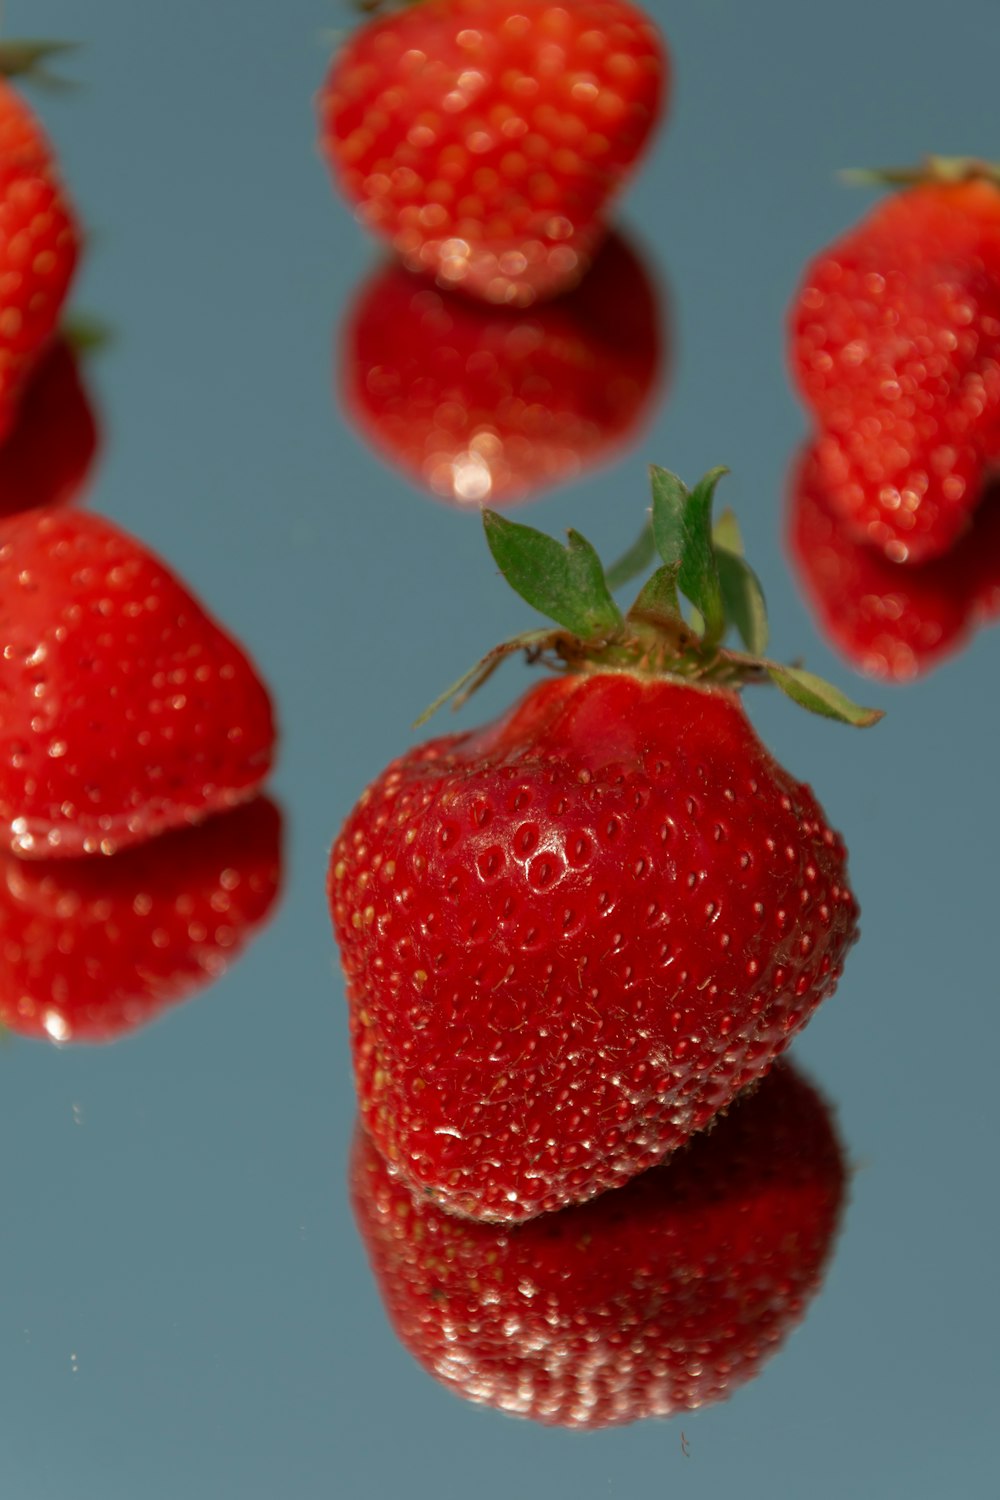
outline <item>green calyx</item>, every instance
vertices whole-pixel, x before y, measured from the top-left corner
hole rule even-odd
[[[367,18],[381,17],[396,11],[402,11],[422,2],[420,0],[352,0],[353,8],[361,15]]]
[[[716,486],[726,469],[713,469],[690,491],[676,475],[656,466],[651,468],[652,508],[638,541],[613,565],[605,569],[591,543],[571,529],[566,544],[487,509],[482,513],[486,539],[500,571],[519,595],[558,626],[522,633],[496,647],[428,707],[417,723],[422,724],[446,701],[460,707],[508,655],[523,651],[530,659],[564,672],[627,671],[637,675],[736,689],[749,682],[772,681],[794,701],[816,713],[859,727],[874,724],[883,713],[856,705],[832,685],[798,667],[782,665],[763,655],[769,641],[766,608],[759,580],[744,558],[739,528],[731,512],[724,513],[713,527],[712,508]],[[613,593],[656,563],[631,607],[623,613]],[[725,644],[734,631],[744,650]]]
[[[0,41],[0,77],[23,77],[37,84],[52,88],[65,88],[71,86],[66,79],[50,71],[47,65],[54,58],[58,58],[76,49],[77,43],[44,40],[19,39]]]
[[[1000,164],[969,156],[929,155],[913,166],[866,169],[845,169],[838,174],[842,181],[852,185],[886,187],[932,185],[952,185],[981,180],[1000,186]]]

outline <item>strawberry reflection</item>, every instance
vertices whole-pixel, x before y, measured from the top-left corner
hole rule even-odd
[[[0,518],[31,509],[62,505],[79,498],[90,476],[98,446],[98,428],[80,368],[80,357],[68,337],[57,338],[33,373],[20,402],[14,427],[0,446]]]
[[[963,648],[978,626],[1000,617],[1000,481],[988,488],[968,531],[948,554],[925,563],[899,564],[888,561],[882,553],[847,536],[828,497],[815,449],[808,448],[798,457],[792,476],[786,524],[787,546],[800,586],[830,644],[857,670],[870,676],[906,681],[926,672]]]
[[[608,238],[588,275],[575,291],[530,313],[485,307],[449,293],[393,264],[380,271],[360,292],[343,339],[342,393],[347,412],[376,451],[437,497],[460,506],[517,502],[605,461],[638,436],[653,407],[664,364],[659,298],[651,277],[633,249],[614,233]]]
[[[681,1412],[724,1399],[755,1376],[797,1323],[819,1286],[837,1230],[845,1196],[845,1163],[827,1105],[790,1064],[778,1063],[757,1090],[739,1100],[719,1124],[665,1164],[581,1207],[546,1215],[512,1229],[460,1220],[409,1194],[359,1128],[351,1166],[354,1212],[389,1315],[401,1342],[432,1375],[464,1398],[553,1425],[592,1429]]]
[[[24,1035],[62,1042],[109,1042],[152,1021],[163,1011],[219,977],[270,914],[279,891],[281,870],[281,816],[275,804],[261,796],[241,808],[103,860],[26,861],[0,853],[0,1025]]]

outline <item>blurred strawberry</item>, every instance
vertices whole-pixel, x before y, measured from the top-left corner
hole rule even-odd
[[[968,530],[950,552],[926,562],[902,565],[889,561],[880,550],[855,540],[846,531],[835,504],[816,448],[810,446],[799,457],[793,470],[786,524],[788,550],[801,587],[831,645],[859,671],[871,676],[905,681],[926,672],[960,650],[978,625],[1000,615],[1000,483],[994,481],[985,493]]]
[[[820,430],[815,455],[825,474],[828,496],[855,540],[879,546],[893,562],[924,562],[949,552],[967,529],[991,471],[1000,460],[1000,168],[972,158],[931,157],[918,167],[862,175],[883,185],[905,184],[809,263],[794,301],[789,319],[789,355],[793,377]]]
[[[197,828],[174,832],[105,860],[27,862],[0,852],[0,1024],[18,1033],[63,1042],[107,1042],[149,1023],[167,1008],[219,977],[271,912],[279,889],[281,828],[280,812],[270,800],[260,798],[234,811],[218,815]]]
[[[11,430],[25,385],[53,335],[76,268],[79,251],[79,234],[72,209],[61,186],[52,148],[33,112],[15,88],[0,75],[0,440]],[[0,43],[0,74],[37,71],[47,55],[60,48],[41,44]]]
[[[443,284],[492,303],[524,305],[567,290],[580,279],[605,231],[609,205],[631,177],[667,102],[670,61],[652,20],[626,0],[576,0],[570,5],[544,0],[420,0],[378,15],[342,45],[318,95],[321,146],[338,187],[370,229],[389,240],[411,269],[428,270]]]
[[[80,372],[78,356],[71,341],[62,336],[50,347],[31,376],[21,400],[14,426],[0,448],[0,517],[40,507],[61,505],[78,498],[88,479],[98,445],[98,433],[93,411]]]
[[[64,506],[0,519],[0,827],[11,851],[29,858],[106,856],[172,828],[191,824],[255,796],[270,770],[277,736],[269,693],[242,647],[214,621],[180,579],[140,541],[99,516]]]
[[[670,1161],[582,1206],[548,1214],[513,1229],[474,1223],[444,1213],[425,1199],[414,1198],[359,1129],[352,1154],[352,1193],[356,1219],[393,1326],[406,1348],[437,1379],[464,1398],[557,1426],[597,1428],[684,1411],[722,1400],[755,1376],[797,1323],[818,1290],[841,1217],[847,1172],[828,1107],[790,1064],[779,1062],[755,1091],[742,1097],[716,1127]]]
[[[514,503],[606,460],[637,436],[650,413],[660,380],[663,357],[659,300],[653,281],[636,253],[616,234],[606,241],[590,273],[572,294],[528,312],[485,307],[444,292],[394,264],[381,270],[361,291],[343,341],[342,389],[347,410],[374,448],[438,497],[460,505]]]

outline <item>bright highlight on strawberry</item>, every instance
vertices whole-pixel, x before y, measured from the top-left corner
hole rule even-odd
[[[590,1430],[692,1410],[727,1398],[757,1375],[802,1318],[822,1279],[840,1221],[845,1193],[845,1162],[827,1107],[803,1078],[780,1062],[754,1092],[739,1101],[713,1131],[616,1193],[514,1229],[464,1222],[415,1197],[361,1131],[355,1141],[350,1177],[355,1215],[393,1328],[413,1357],[456,1395],[545,1424]]]
[[[740,683],[767,678],[817,712],[858,724],[876,719],[812,675],[763,658],[767,623],[757,579],[742,559],[735,523],[725,516],[713,536],[710,515],[717,470],[689,492],[674,475],[655,469],[652,523],[623,562],[606,573],[589,543],[572,531],[567,546],[488,511],[484,518],[492,553],[514,588],[557,623],[499,646],[451,691],[465,697],[509,653],[520,649],[558,669],[484,729],[434,739],[404,754],[372,783],[346,821],[332,852],[328,893],[347,982],[357,1085],[364,1124],[401,1179],[445,1209],[473,1218],[512,1224],[615,1188],[680,1146],[764,1074],[836,983],[858,927],[843,848],[810,790],[783,770],[756,737],[737,696]],[[624,616],[610,591],[657,554],[660,564]],[[744,638],[745,652],[723,644],[731,622]],[[695,607],[685,619],[678,591]]]
[[[366,24],[336,56],[319,98],[321,143],[336,182],[367,226],[390,241],[410,269],[430,272],[442,283],[491,302],[522,306],[567,289],[581,279],[605,230],[608,207],[633,170],[663,109],[667,79],[667,55],[651,20],[623,0],[419,0]]]
[[[260,786],[271,766],[275,734],[269,695],[241,648],[209,617],[181,582],[143,545],[98,516],[68,509],[35,511],[0,521],[0,827],[10,851],[32,859],[110,853],[248,800]]]

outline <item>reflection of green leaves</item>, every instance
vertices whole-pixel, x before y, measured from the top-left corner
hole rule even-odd
[[[881,711],[865,708],[856,704],[831,684],[807,671],[767,662],[766,669],[769,677],[785,694],[801,706],[817,714],[858,727],[866,727],[875,723],[884,716]]]
[[[723,638],[726,623],[722,592],[712,537],[711,512],[715,488],[725,469],[711,470],[690,493],[678,476],[655,466],[651,471],[653,492],[653,535],[664,563],[679,566],[678,587],[695,607],[704,623],[704,644],[713,646]]]
[[[592,545],[576,531],[569,531],[567,546],[537,530],[510,521],[488,509],[482,514],[489,549],[506,580],[530,605],[583,640],[601,639],[621,628],[622,616],[610,593],[600,559]]]

